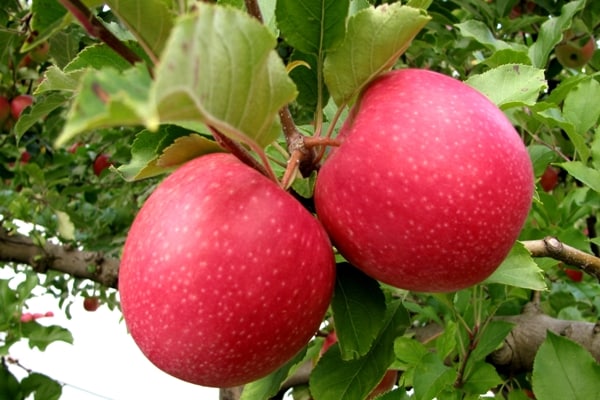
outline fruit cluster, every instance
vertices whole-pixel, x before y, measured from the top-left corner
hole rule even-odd
[[[274,371],[299,351],[318,330],[330,302],[334,284],[334,246],[345,259],[379,281],[406,290],[430,292],[455,291],[481,282],[499,266],[516,240],[530,208],[534,185],[532,165],[524,144],[506,116],[483,95],[455,79],[430,71],[409,69],[389,72],[376,79],[362,94],[338,135],[342,145],[332,150],[318,174],[314,196],[317,218],[276,184],[229,154],[211,154],[188,162],[163,181],[144,204],[130,229],[123,253],[119,279],[122,310],[132,336],[146,356],[161,369],[181,379],[207,386],[226,387],[244,384]]]

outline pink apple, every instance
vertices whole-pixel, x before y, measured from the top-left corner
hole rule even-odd
[[[17,120],[20,116],[23,110],[32,104],[34,99],[31,95],[19,95],[12,99],[10,104],[11,108],[11,114],[13,119]]]
[[[273,182],[228,154],[211,154],[190,161],[163,181],[145,203],[133,223],[125,243],[119,274],[119,286],[123,315],[133,338],[145,355],[160,369],[180,379],[205,386],[226,387],[241,385],[269,374],[295,355],[317,331],[327,309],[334,285],[334,256],[329,239],[319,222],[290,195]]]
[[[427,292],[445,292],[458,290],[479,283],[491,274],[505,258],[518,236],[530,208],[534,186],[532,165],[523,142],[505,115],[483,95],[460,81],[432,71],[408,69],[389,72],[376,79],[362,95],[341,130],[342,145],[331,153],[319,172],[315,190],[315,202],[318,215],[340,253],[354,265],[376,279],[399,288]]]

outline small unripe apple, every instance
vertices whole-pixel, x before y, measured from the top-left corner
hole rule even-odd
[[[540,179],[540,184],[545,192],[549,192],[553,190],[558,184],[559,176],[559,170],[549,165],[544,172]]]
[[[586,65],[592,58],[596,47],[594,37],[588,36],[582,39],[574,40],[568,40],[556,46],[555,51],[556,56],[561,65],[568,68],[579,69]]]
[[[98,297],[94,296],[90,297],[85,297],[83,301],[83,306],[86,311],[92,312],[96,311],[99,307],[100,305],[100,301]]]
[[[273,182],[228,153],[203,156],[186,163],[163,181],[146,201],[133,222],[124,247],[119,274],[119,288],[124,319],[134,340],[149,360],[162,370],[180,379],[205,386],[226,387],[241,385],[265,376],[281,366],[305,346],[318,329],[330,301],[334,284],[335,266],[331,244],[322,226],[299,202]]]
[[[7,121],[11,114],[11,109],[9,100],[5,97],[4,96],[0,96],[0,129],[2,129]]]
[[[534,187],[533,168],[527,151],[520,137],[502,111],[476,90],[457,80],[432,71],[407,69],[389,72],[378,78],[364,91],[341,130],[341,145],[329,154],[318,174],[314,196],[317,214],[338,250],[349,262],[381,282],[403,289],[426,292],[444,292],[455,291],[479,283],[493,273],[507,255],[518,236],[530,209]]]
[[[96,176],[100,176],[101,173],[112,165],[112,163],[110,160],[110,156],[106,154],[99,154],[95,159],[93,163],[93,171]]]
[[[17,120],[20,116],[23,110],[28,107],[33,103],[34,99],[31,95],[18,95],[12,99],[10,104],[11,114],[13,119]]]

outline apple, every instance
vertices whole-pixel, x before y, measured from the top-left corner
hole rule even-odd
[[[388,72],[377,78],[365,90],[342,127],[339,136],[342,144],[328,156],[317,177],[314,197],[317,214],[340,253],[352,264],[379,281],[403,289],[425,292],[451,292],[477,284],[489,276],[505,258],[518,236],[530,209],[534,187],[533,167],[523,142],[505,115],[483,95],[460,81],[429,70],[406,69]]]
[[[91,297],[85,297],[83,301],[83,306],[86,311],[92,312],[96,311],[99,307],[100,305],[100,301],[98,297],[93,296]]]
[[[555,51],[556,57],[562,66],[569,68],[578,69],[586,65],[591,59],[594,53],[596,47],[594,38],[590,36],[586,36],[577,40],[569,39],[556,46]]]
[[[50,49],[50,45],[48,41],[44,41],[41,43],[31,50],[30,50],[28,54],[31,60],[37,63],[41,63],[47,60],[48,58],[48,54]]]
[[[23,94],[17,96],[12,99],[10,104],[11,114],[13,119],[17,120],[20,116],[23,110],[28,107],[33,103],[34,98],[32,96]]]
[[[72,154],[74,154],[76,153],[78,148],[84,145],[80,142],[75,142],[69,147],[67,151]]]
[[[21,164],[26,164],[30,161],[31,157],[31,155],[28,151],[24,151],[23,153],[22,151],[20,158]]]
[[[398,376],[398,372],[395,370],[387,370],[380,382],[367,397],[366,400],[371,400],[376,398],[376,397],[389,391],[393,388],[397,381]],[[326,336],[320,351],[320,357],[334,344],[338,341],[337,335],[335,331],[332,331]]]
[[[331,244],[321,224],[288,193],[271,181],[230,154],[217,153],[197,158],[183,165],[161,183],[144,204],[132,224],[125,243],[119,273],[119,288],[123,316],[132,337],[147,358],[160,369],[182,380],[205,386],[218,387],[238,386],[265,376],[278,368],[303,348],[318,330],[330,302],[335,279],[335,263]]]
[[[558,184],[559,174],[559,170],[551,166],[548,166],[542,175],[540,179],[540,184],[545,192],[549,192],[553,190]]]
[[[101,173],[112,165],[112,161],[111,163],[110,158],[111,157],[106,154],[99,154],[95,159],[93,163],[93,171],[96,176],[100,176]]]
[[[578,269],[565,268],[565,274],[574,282],[578,283],[582,281],[583,277],[583,271]]]
[[[5,124],[9,118],[11,113],[11,109],[9,100],[4,96],[0,96],[0,129],[4,127]]]

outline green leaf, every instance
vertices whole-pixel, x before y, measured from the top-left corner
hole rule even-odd
[[[537,352],[534,362],[532,378],[533,390],[538,400],[551,400],[558,399],[581,400],[598,399],[600,395],[600,366],[594,359],[591,354],[578,344],[568,339],[548,331],[546,339]]]
[[[269,375],[254,382],[245,385],[240,400],[270,399],[278,392],[285,379],[292,375],[303,362],[307,360],[306,355],[306,348],[277,370]]]
[[[56,210],[55,213],[57,220],[57,229],[59,234],[61,238],[71,241],[71,240],[75,240],[75,227],[68,214],[64,211]]]
[[[477,75],[473,75],[465,82],[487,96],[494,104],[503,109],[518,106],[530,106],[535,104],[539,95],[540,91],[545,90],[547,85],[544,75],[544,70],[525,65],[511,64],[506,64],[490,70],[484,73]]]
[[[516,243],[507,257],[494,273],[483,282],[486,283],[498,283],[523,288],[535,290],[539,291],[546,290],[546,284],[543,276],[543,272],[532,259],[529,253],[522,244]]]
[[[162,125],[157,132],[144,130],[138,133],[131,147],[132,156],[130,162],[120,166],[116,169],[126,181],[132,181],[144,179],[171,171],[177,166],[198,156],[223,150],[215,142],[177,126],[171,125]]]
[[[134,35],[151,59],[157,60],[163,49],[173,26],[173,19],[169,7],[172,2],[165,0],[107,0],[106,3],[110,8],[128,28],[130,32]]]
[[[55,143],[57,147],[63,145],[78,134],[87,130],[105,127],[128,125],[138,125],[145,124],[152,113],[148,106],[148,91],[151,81],[148,71],[141,63],[136,66],[123,72],[114,69],[106,68],[98,71],[87,70],[81,81],[80,91],[76,97],[68,116],[66,124]]]
[[[327,55],[324,66],[324,78],[330,93],[337,104],[341,105],[350,102],[370,81],[383,72],[390,69],[408,47],[412,40],[431,18],[423,10],[401,5],[401,3],[383,4],[376,8],[371,7],[361,10],[349,19],[347,32],[342,44]]]
[[[471,19],[464,22],[456,24],[455,25],[460,31],[463,36],[470,38],[490,49],[496,51],[511,49],[519,51],[526,51],[528,47],[515,43],[510,43],[497,39],[484,22]]]
[[[25,396],[22,392],[18,381],[14,375],[9,371],[7,366],[3,358],[0,363],[0,400],[21,400],[25,398]]]
[[[237,9],[212,6],[205,3],[198,3],[199,13],[182,17],[174,28],[166,51],[156,72],[156,82],[152,91],[152,98],[162,123],[177,123],[183,121],[199,121],[211,126],[238,141],[254,142],[264,147],[276,139],[280,132],[277,116],[278,110],[296,97],[296,89],[279,57],[273,49],[276,42],[269,30],[255,19]]]
[[[499,347],[504,341],[504,340],[513,328],[514,324],[503,321],[492,321],[486,325],[483,331],[478,338],[477,345],[471,354],[470,360],[477,361],[483,360],[491,353]]]
[[[503,380],[499,375],[494,366],[491,365],[483,361],[478,361],[466,376],[464,380],[463,388],[467,393],[474,394],[485,394],[491,389],[501,384]]]
[[[367,353],[382,327],[384,322],[385,310],[385,298],[377,281],[369,277],[359,270],[346,263],[338,265],[335,290],[331,306],[337,335],[341,350],[343,360],[359,358]]]
[[[349,0],[277,0],[276,17],[281,34],[292,47],[305,53],[317,55],[335,46],[344,37],[349,6]]]
[[[52,93],[47,96],[38,100],[29,108],[24,112],[21,115],[14,127],[14,131],[18,141],[19,141],[26,132],[36,123],[41,120],[53,111],[64,105],[69,98],[62,93]]]
[[[529,55],[533,63],[533,67],[543,68],[546,66],[548,58],[550,54],[562,38],[562,32],[570,26],[574,15],[579,11],[585,7],[585,0],[575,0],[567,3],[561,8],[561,16],[550,18],[542,24],[536,41],[529,49]]]
[[[73,72],[79,70],[90,68],[98,70],[109,67],[122,72],[132,67],[128,61],[124,59],[106,44],[102,43],[86,47],[80,52],[65,66],[64,71],[66,73]]]
[[[34,394],[34,400],[58,400],[62,393],[62,386],[56,381],[45,375],[38,373],[31,373],[20,382],[24,393],[26,395]]]
[[[413,366],[417,365],[424,356],[429,353],[429,350],[421,343],[413,338],[405,337],[398,337],[394,343],[394,352],[398,362],[405,365],[405,367]]]
[[[566,120],[573,125],[576,134],[583,135],[587,133],[597,122],[600,115],[600,104],[596,102],[590,101],[590,99],[600,98],[600,83],[596,80],[591,78],[582,81],[577,86],[570,90],[564,101],[563,110],[563,115]]]
[[[60,91],[75,92],[77,89],[81,78],[85,71],[80,70],[67,73],[64,72],[55,66],[50,66],[46,71],[44,75],[44,79],[40,85],[36,89],[35,94],[42,93],[48,91]]]
[[[389,304],[385,320],[385,326],[371,348],[370,352],[361,358],[347,361],[342,360],[339,345],[334,345],[322,356],[312,373],[309,382],[311,392],[315,400],[363,400],[381,380],[394,359],[393,346],[394,340],[405,331],[409,324],[408,312],[402,307],[400,301]]]
[[[566,170],[570,175],[595,191],[600,193],[600,171],[586,166],[586,165],[578,161],[574,161],[570,162],[566,162],[558,164],[562,168]]]
[[[413,382],[414,388],[414,396],[415,400],[431,400],[440,395],[440,393],[452,386],[458,373],[452,368],[446,366],[436,353],[426,353],[421,359],[415,369]]]
[[[57,325],[47,326],[43,326],[34,321],[22,324],[23,335],[29,339],[29,346],[32,348],[37,348],[44,352],[48,345],[56,341],[61,341],[72,344],[73,342],[73,337],[70,331]]]

